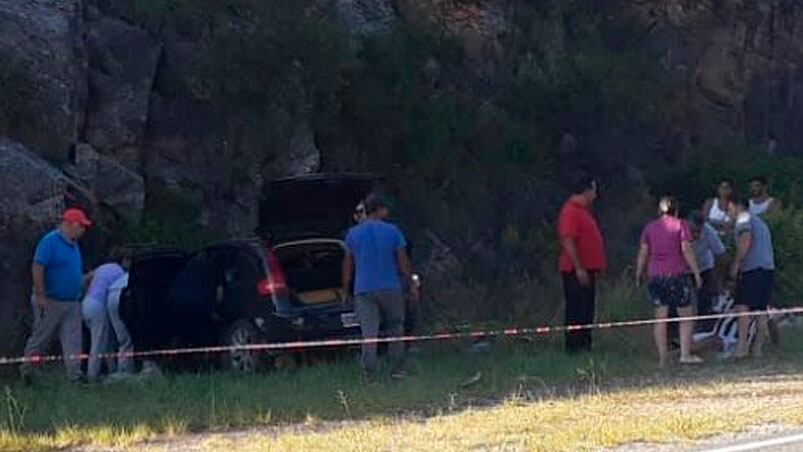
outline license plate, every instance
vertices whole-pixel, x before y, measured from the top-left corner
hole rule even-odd
[[[356,314],[352,312],[353,313],[345,313],[341,314],[341,322],[343,327],[347,328],[356,327],[360,325],[356,317]]]

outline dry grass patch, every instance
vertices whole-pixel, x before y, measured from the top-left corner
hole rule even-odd
[[[427,450],[452,451],[476,449],[485,450],[525,450],[530,451],[587,450],[636,442],[654,443],[697,440],[714,434],[739,431],[754,425],[773,423],[803,426],[803,376],[758,380],[753,382],[701,384],[663,388],[643,389],[528,403],[509,403],[496,408],[466,411],[460,414],[423,419],[417,418],[376,420],[322,432],[295,432],[286,434],[240,437],[237,441],[215,436],[200,443],[207,449],[289,450],[294,451],[329,450],[377,451],[392,450]]]

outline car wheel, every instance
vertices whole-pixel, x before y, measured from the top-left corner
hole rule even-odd
[[[230,370],[247,373],[251,373],[261,370],[265,362],[265,358],[260,351],[240,350],[230,350],[223,354],[223,363],[224,367]],[[260,342],[260,337],[259,332],[252,322],[246,319],[240,319],[231,324],[224,333],[223,344],[227,346],[240,346],[256,344]]]

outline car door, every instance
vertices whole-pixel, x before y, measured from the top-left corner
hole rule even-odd
[[[186,252],[176,249],[135,253],[129,273],[129,284],[123,295],[121,303],[121,317],[128,328],[136,350],[151,350],[168,347],[170,338],[174,331],[170,322],[168,302],[168,292],[173,281],[186,264],[188,258]]]
[[[240,318],[253,318],[265,315],[269,307],[257,291],[259,281],[265,277],[263,264],[256,252],[246,245],[239,248],[229,256],[228,265],[224,270],[224,279],[226,286],[225,311],[229,320],[233,321]]]

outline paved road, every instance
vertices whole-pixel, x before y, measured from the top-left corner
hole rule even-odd
[[[684,443],[672,444],[632,444],[609,450],[609,452],[645,452],[649,451],[666,452],[685,451],[708,452],[745,452],[749,451],[774,452],[796,452],[803,451],[803,430],[784,427],[777,426],[765,426],[753,428],[741,433],[724,435],[708,439],[695,444]]]
[[[711,447],[704,447],[700,451],[711,452],[738,452],[751,451],[794,452],[803,450],[803,432],[798,431],[796,432],[785,432],[779,435],[772,435],[759,438],[744,438]]]

